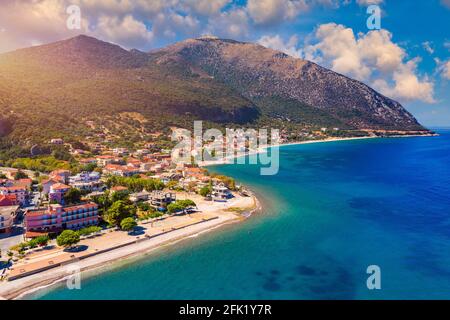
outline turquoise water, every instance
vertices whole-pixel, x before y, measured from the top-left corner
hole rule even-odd
[[[259,167],[252,165],[234,165],[214,167],[214,171],[232,176],[250,186],[257,192],[265,207],[264,212],[240,224],[232,225],[161,250],[156,254],[109,272],[83,279],[81,290],[69,290],[59,287],[38,297],[44,299],[381,299],[450,298],[450,131],[442,131],[440,137],[359,140],[291,146],[280,148],[281,171],[275,176],[259,176]],[[378,265],[381,269],[381,290],[368,291],[366,284],[368,265]]]

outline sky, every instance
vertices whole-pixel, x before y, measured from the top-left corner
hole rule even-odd
[[[243,41],[253,42],[285,52],[295,57],[309,60],[367,84],[383,94],[400,102],[425,125],[431,127],[450,127],[450,0],[1,0],[0,5],[0,53],[69,38],[79,34],[87,34],[129,49],[134,48],[147,51],[189,38],[210,35]],[[371,15],[366,11],[369,5],[377,5],[380,10],[381,29],[370,30],[366,22]],[[76,23],[78,16],[80,23],[78,29]]]

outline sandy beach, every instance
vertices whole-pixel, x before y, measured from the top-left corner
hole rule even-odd
[[[224,225],[241,221],[246,218],[242,213],[250,214],[261,209],[259,202],[255,196],[245,197],[236,194],[234,198],[226,202],[217,202],[205,201],[201,196],[184,193],[179,193],[176,198],[180,199],[187,198],[194,200],[198,207],[198,212],[187,215],[180,215],[167,218],[138,223],[142,231],[137,235],[131,235],[122,231],[106,232],[100,236],[84,239],[79,243],[79,247],[88,247],[84,251],[73,253],[66,252],[61,248],[52,248],[48,250],[38,250],[30,254],[26,258],[15,264],[10,272],[11,276],[19,275],[20,278],[13,280],[0,282],[0,299],[18,299],[23,298],[32,293],[52,285],[66,280],[72,273],[74,267],[83,272],[95,270],[103,271],[106,266],[114,267],[115,263],[147,254],[165,246],[174,244],[190,237],[207,232]],[[33,272],[34,269],[39,272],[20,277],[21,273]],[[47,270],[43,269],[50,264],[58,265]],[[235,212],[239,208],[240,213]]]
[[[202,167],[227,164],[233,164],[237,158],[263,153],[265,153],[269,148],[308,144],[323,143],[345,141],[357,140],[374,139],[380,139],[385,137],[373,136],[365,136],[361,137],[356,137],[334,138],[329,138],[318,140],[313,140],[293,142],[277,144],[261,146],[257,150],[253,150],[249,152],[241,152],[237,153],[233,156],[229,157],[225,157],[221,160],[213,161],[200,161],[198,165]],[[402,138],[419,137],[436,136],[437,134],[406,134],[404,135],[394,135],[384,138]]]

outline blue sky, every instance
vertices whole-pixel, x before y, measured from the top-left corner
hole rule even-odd
[[[280,50],[297,57],[304,58],[366,83],[382,93],[399,101],[426,126],[450,126],[450,0],[125,0],[2,0],[0,6],[0,52],[46,43],[71,37],[83,33],[129,48],[137,48],[146,51],[185,39],[208,34],[245,41],[257,42],[265,46]],[[382,10],[381,30],[368,30],[366,23],[368,16],[367,5],[377,4]],[[70,17],[66,9],[75,4],[80,10],[80,29],[67,29],[67,21]]]

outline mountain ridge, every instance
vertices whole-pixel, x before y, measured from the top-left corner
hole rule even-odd
[[[127,50],[119,46],[83,34],[70,39],[0,54],[0,107],[3,111],[0,120],[2,136],[20,143],[32,144],[45,141],[51,136],[60,135],[75,139],[91,133],[85,123],[87,119],[103,122],[125,112],[138,112],[149,120],[155,121],[144,128],[148,133],[171,126],[191,126],[193,120],[198,119],[222,125],[275,126],[287,127],[292,131],[304,128],[337,127],[350,130],[369,129],[412,131],[427,131],[401,104],[380,94],[365,84],[336,73],[309,61],[295,58],[284,53],[249,42],[207,37],[186,40],[148,52],[143,52],[135,49]]]

